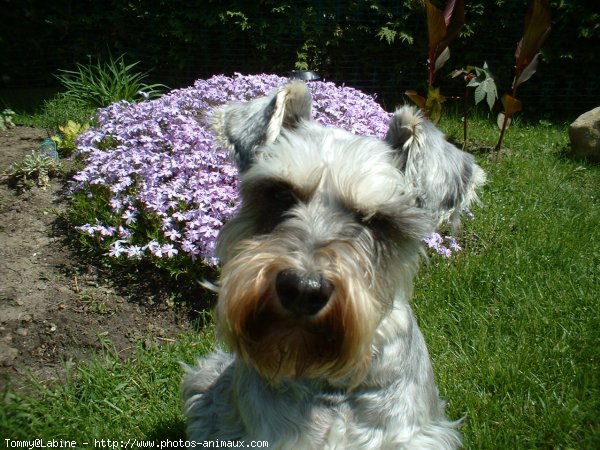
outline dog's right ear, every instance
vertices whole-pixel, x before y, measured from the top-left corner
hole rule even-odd
[[[294,129],[301,121],[310,119],[312,102],[310,94],[305,84],[300,81],[294,81],[275,90],[267,96],[243,103],[231,103],[216,111],[213,117],[213,124],[220,142],[232,148],[234,158],[240,172],[246,171],[255,160],[257,148],[274,142],[280,134],[283,128]]]
[[[416,149],[415,153],[424,142],[426,138],[424,127],[426,126],[427,122],[424,117],[422,112],[415,107],[406,105],[397,109],[390,120],[388,132],[385,137],[385,141],[394,149],[398,152],[398,160],[401,171],[405,170],[408,157],[411,149]]]

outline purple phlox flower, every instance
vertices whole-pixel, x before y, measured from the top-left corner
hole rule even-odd
[[[161,244],[154,240],[149,242],[146,246],[142,247],[142,250],[146,250],[146,249],[150,251],[150,253],[158,257],[162,257],[162,248]]]
[[[170,239],[170,240],[175,241],[181,237],[181,235],[178,231],[174,229],[172,229],[165,231],[164,235]]]
[[[183,251],[187,253],[192,255],[196,255],[199,254],[199,250],[197,246],[190,241],[186,239],[182,241],[181,246]]]
[[[456,240],[453,236],[447,236],[443,237],[439,233],[435,232],[429,235],[422,240],[424,244],[435,252],[441,255],[446,258],[450,258],[452,255],[452,251],[457,252],[461,250],[461,248]]]
[[[84,225],[75,227],[76,229],[81,231],[87,234],[92,236],[95,234],[96,230],[96,229],[93,225],[87,224]]]
[[[457,252],[462,250],[462,249],[456,240],[454,236],[447,236],[446,239],[451,250]]]
[[[113,210],[117,211],[121,209],[123,205],[121,199],[117,197],[112,197],[110,200],[110,204],[113,209]],[[111,185],[111,189],[114,192],[113,188],[117,185],[113,185],[112,187]]]
[[[106,226],[104,226],[99,225],[95,227],[98,232],[99,230],[100,235],[104,237],[107,237],[114,236],[116,231],[116,227],[114,226],[104,227]]]
[[[126,250],[127,256],[131,259],[141,259],[143,255],[143,251],[141,247],[137,245],[131,245],[133,246],[129,246]]]
[[[137,215],[135,211],[129,209],[125,211],[121,217],[125,220],[126,225],[130,225],[136,222],[136,217]]]
[[[124,226],[119,225],[117,229],[117,234],[120,238],[124,240],[128,240],[130,239],[132,235],[132,231],[128,229],[123,227]]]
[[[178,250],[172,245],[174,244],[167,243],[162,246],[162,252],[167,258],[171,258],[178,254]]]
[[[113,242],[112,242],[109,247],[109,256],[119,258],[126,250],[127,249],[122,246],[122,244],[127,241],[121,240],[117,240]]]
[[[436,232],[434,232],[424,238],[423,241],[427,246],[431,248],[435,248],[442,244],[443,240],[440,234]]]
[[[210,119],[214,109],[232,101],[246,101],[265,95],[289,80],[276,75],[236,75],[232,76],[217,75],[207,80],[198,80],[188,88],[174,90],[158,99],[141,101],[137,104],[121,101],[99,110],[95,127],[90,128],[78,138],[78,152],[85,157],[85,167],[72,178],[71,191],[85,191],[91,197],[91,186],[107,187],[113,216],[125,226],[117,233],[115,227],[100,223],[79,227],[82,232],[91,235],[100,234],[105,240],[134,239],[143,246],[128,246],[127,257],[141,258],[148,253],[157,257],[173,257],[179,248],[192,259],[200,256],[207,264],[216,265],[214,251],[219,230],[239,209],[237,169],[230,159],[228,150],[216,145]],[[339,127],[354,133],[383,138],[391,115],[378,105],[374,98],[355,89],[317,80],[308,84],[313,100],[313,119],[324,125]],[[153,215],[162,221],[162,238],[172,243],[162,245],[156,240],[147,239],[139,225],[133,230],[126,227],[137,222],[140,213]],[[114,244],[116,253],[125,246]]]

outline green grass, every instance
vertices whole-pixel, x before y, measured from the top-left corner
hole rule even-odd
[[[449,414],[453,420],[465,416],[463,430],[466,449],[600,449],[600,260],[600,167],[566,159],[563,152],[568,143],[566,126],[544,123],[532,124],[518,123],[508,130],[504,144],[511,151],[491,161],[482,153],[476,156],[490,179],[482,195],[484,207],[474,209],[475,219],[464,223],[463,252],[448,261],[434,255],[423,267],[415,285],[414,309],[429,346],[442,395],[449,401]],[[6,394],[0,412],[0,438],[24,439],[33,437],[75,439],[79,442],[95,438],[180,439],[184,432],[179,389],[181,373],[177,360],[192,361],[211,346],[215,338],[210,330],[204,335],[183,335],[177,343],[157,349],[139,349],[136,358],[123,363],[108,352],[72,370],[65,382],[36,387],[30,395]],[[497,128],[483,119],[472,118],[469,138],[474,144],[493,146],[498,138]],[[459,141],[463,135],[460,121],[445,117],[439,125]]]
[[[600,448],[600,308],[598,303],[600,279],[600,175],[599,168],[568,160],[562,154],[567,142],[566,127],[539,124],[510,129],[505,142],[511,150],[509,157],[482,164],[488,172],[489,182],[482,197],[485,207],[475,211],[476,219],[465,224],[465,237],[475,234],[479,239],[467,241],[464,252],[452,261],[434,260],[422,270],[415,287],[414,308],[425,334],[444,396],[449,399],[451,417],[466,416],[464,428],[466,448]],[[471,131],[490,143],[488,135],[496,130],[479,125]]]
[[[25,395],[5,392],[0,409],[0,437],[3,446],[5,438],[23,440],[39,438],[44,440],[61,439],[77,441],[79,447],[94,448],[93,439],[125,440],[130,439],[160,440],[184,438],[185,426],[181,413],[179,386],[182,372],[179,362],[193,363],[198,356],[210,350],[214,342],[212,328],[198,335],[190,334],[181,336],[176,343],[145,349],[139,348],[136,357],[124,362],[111,348],[109,342],[104,342],[104,352],[93,357],[90,363],[82,364],[68,371],[64,381],[47,386],[32,380],[32,392]],[[84,446],[85,441],[91,445]]]

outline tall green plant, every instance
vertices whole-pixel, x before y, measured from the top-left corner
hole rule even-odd
[[[532,0],[525,18],[525,22],[523,35],[517,46],[515,54],[516,65],[515,66],[515,77],[512,86],[512,93],[503,95],[501,100],[504,108],[503,112],[499,116],[498,122],[501,129],[500,136],[494,151],[500,151],[507,127],[513,115],[522,109],[522,102],[516,98],[517,89],[521,84],[530,79],[537,69],[540,49],[551,29],[551,22],[549,0]]]
[[[86,65],[77,64],[77,70],[62,70],[56,76],[67,90],[66,95],[71,98],[81,103],[94,108],[104,107],[116,101],[125,100],[134,102],[148,98],[154,98],[161,95],[161,91],[167,87],[161,84],[147,84],[143,81],[148,77],[148,72],[134,72],[134,68],[138,65],[139,61],[127,65],[124,60],[124,54],[114,59],[110,57],[108,62],[104,63],[98,61],[95,65],[90,62]]]
[[[468,147],[468,127],[469,105],[469,94],[470,88],[474,88],[474,101],[476,105],[485,99],[488,106],[491,111],[498,97],[496,84],[493,76],[486,62],[484,62],[483,67],[469,66],[465,68],[455,70],[451,73],[451,77],[455,78],[461,76],[463,77],[465,84],[465,90],[463,100],[463,147]]]

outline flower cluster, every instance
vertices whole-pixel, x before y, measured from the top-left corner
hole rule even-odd
[[[181,252],[195,259],[200,257],[211,265],[216,263],[213,253],[218,232],[224,221],[231,217],[237,205],[237,172],[229,160],[226,150],[217,146],[208,119],[211,109],[231,101],[243,101],[265,95],[278,86],[285,83],[287,79],[272,75],[245,76],[237,75],[233,77],[216,76],[206,80],[198,80],[192,87],[174,91],[158,99],[135,104],[119,102],[99,111],[96,125],[78,139],[78,152],[86,156],[86,167],[74,176],[73,191],[87,191],[91,197],[94,186],[106,186],[110,191],[108,200],[113,218],[119,219],[111,224],[97,222],[81,225],[80,231],[109,243],[109,255],[137,258],[150,254],[160,258],[170,258]],[[371,97],[357,90],[324,82],[314,82],[309,85],[314,103],[314,119],[325,125],[339,126],[360,134],[384,137],[389,116]],[[136,225],[141,214],[152,214],[159,219],[160,234],[142,241],[140,235],[152,234]]]
[[[435,252],[447,258],[451,256],[453,251],[457,252],[461,250],[460,246],[454,237],[449,235],[443,236],[439,232],[435,232],[424,238],[423,243],[428,247]]]
[[[273,75],[236,76],[230,77],[219,75],[206,80],[198,80],[192,87],[176,90],[158,99],[135,104],[123,101],[98,111],[96,125],[81,135],[78,141],[78,153],[85,157],[85,167],[74,176],[72,190],[91,197],[103,195],[110,211],[110,220],[104,222],[94,217],[94,223],[81,224],[79,231],[104,243],[111,256],[137,259],[152,255],[157,258],[168,259],[183,255],[213,265],[217,263],[214,254],[216,238],[221,227],[236,211],[238,200],[237,170],[228,158],[228,151],[216,144],[209,120],[212,109],[232,101],[244,101],[265,95],[289,80]],[[350,87],[338,86],[332,83],[316,81],[308,84],[313,100],[313,119],[324,125],[339,127],[358,134],[383,138],[387,130],[390,115],[377,104],[374,98]]]

